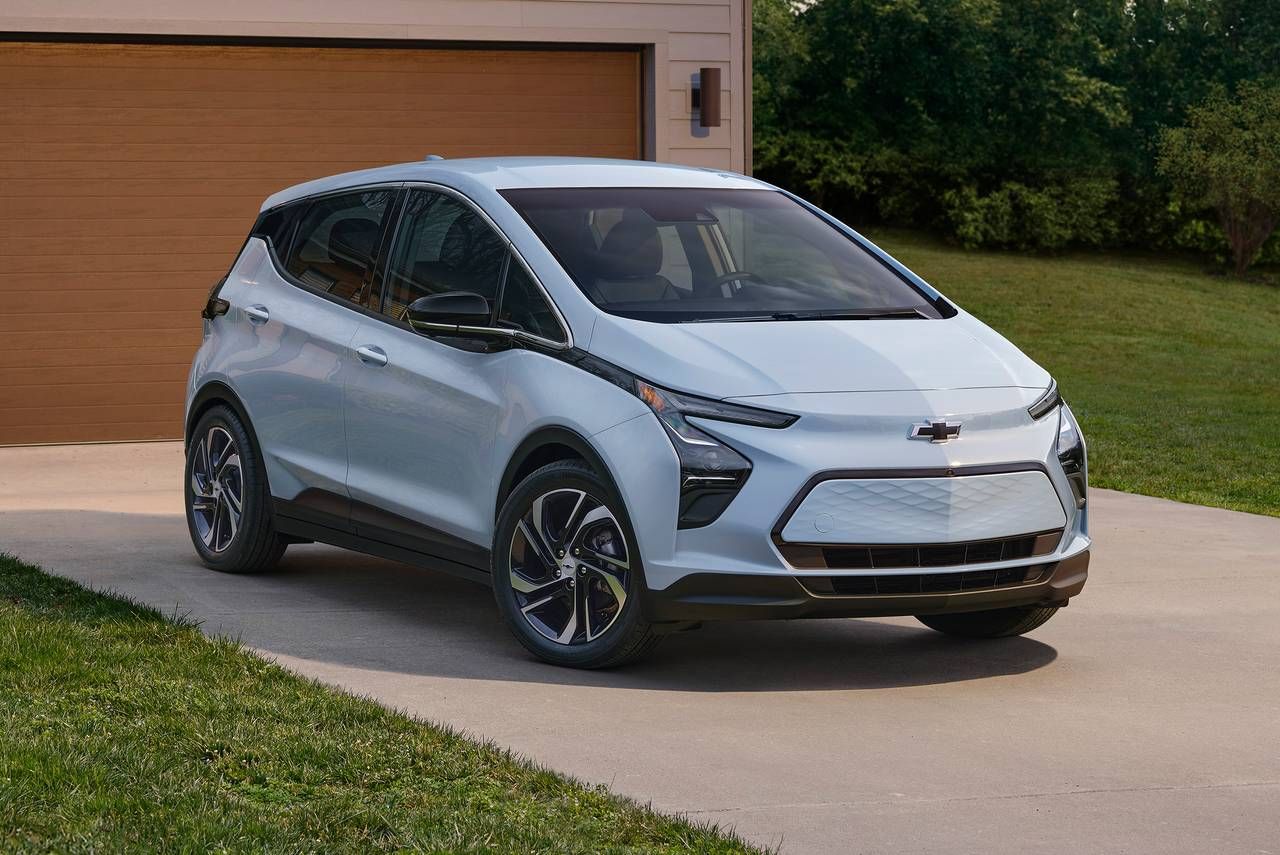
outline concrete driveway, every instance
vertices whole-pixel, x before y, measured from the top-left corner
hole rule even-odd
[[[181,447],[159,444],[0,449],[0,548],[97,588],[113,590],[202,620],[208,632],[234,635],[294,670],[513,748],[537,761],[667,810],[718,823],[785,852],[1121,852],[1280,853],[1280,520],[1103,491],[1092,494],[1097,545],[1091,582],[1079,599],[1030,637],[978,643],[955,643],[906,619],[721,625],[669,638],[650,661],[613,673],[579,673],[533,662],[498,623],[489,592],[468,582],[319,546],[293,547],[278,573],[238,578],[206,571],[195,560],[180,511]]]

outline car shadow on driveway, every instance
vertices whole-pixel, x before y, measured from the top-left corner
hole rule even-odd
[[[668,637],[647,660],[620,669],[590,672],[552,667],[531,658],[500,622],[488,588],[440,573],[318,545],[292,546],[277,569],[263,575],[239,576],[210,571],[197,562],[181,516],[60,510],[6,512],[0,520],[0,548],[101,590],[114,590],[170,613],[188,614],[209,633],[231,635],[262,652],[376,671],[440,677],[693,692],[814,691],[919,686],[1025,673],[1049,665],[1058,655],[1053,647],[1028,637],[972,642],[949,638],[915,624],[880,620],[796,620],[712,624]]]

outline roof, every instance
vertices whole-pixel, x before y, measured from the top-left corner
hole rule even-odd
[[[534,187],[664,187],[758,189],[770,186],[754,179],[729,171],[641,161],[562,157],[497,157],[427,160],[386,166],[340,174],[296,185],[273,194],[262,205],[263,210],[309,195],[366,184],[418,181],[438,182],[447,186],[478,185],[494,190]]]

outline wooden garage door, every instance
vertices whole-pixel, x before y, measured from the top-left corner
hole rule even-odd
[[[332,173],[441,154],[447,157],[523,154],[639,157],[640,63],[637,52],[0,43],[0,444],[179,437],[185,376],[199,338],[199,313],[210,286],[226,272],[266,196],[291,184]]]

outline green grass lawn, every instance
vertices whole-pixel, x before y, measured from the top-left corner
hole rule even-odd
[[[363,851],[612,852],[742,852],[749,848],[729,835],[659,814],[515,759],[500,751],[292,675],[225,640],[208,640],[193,626],[115,597],[99,595],[0,554],[0,851],[108,852],[125,851],[235,851],[322,852]]]
[[[1209,505],[1280,516],[1280,287],[1208,274],[1194,262],[1093,253],[1048,257],[988,252],[966,252],[920,235],[888,231],[868,235],[947,295],[1005,335],[1055,376],[1089,439],[1091,483],[1098,486]]]

